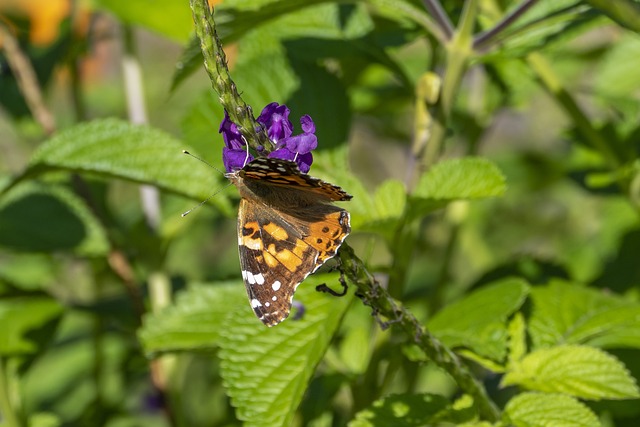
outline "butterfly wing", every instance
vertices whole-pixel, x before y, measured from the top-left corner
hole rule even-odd
[[[293,212],[286,208],[278,209],[253,203],[243,198],[241,202],[238,223],[239,249],[242,274],[251,306],[259,319],[269,327],[279,323],[289,315],[295,290],[301,282],[329,259],[334,256],[341,243],[350,231],[348,211],[326,204],[311,205]]]

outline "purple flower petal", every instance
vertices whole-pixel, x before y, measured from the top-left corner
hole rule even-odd
[[[282,148],[273,151],[267,156],[270,158],[276,158],[290,161],[294,161],[295,157],[296,157],[296,153],[291,151],[286,148]]]
[[[303,115],[300,119],[301,126],[304,133],[315,133],[316,130],[315,125],[312,119],[309,115]]]
[[[271,117],[278,106],[279,104],[276,102],[272,102],[263,108],[260,115],[257,119],[257,121],[265,125],[269,123]]]
[[[268,137],[272,142],[276,143],[282,139],[290,136],[293,132],[293,126],[288,118],[290,111],[286,105],[279,105],[274,102],[266,106],[262,111],[257,121],[262,124],[267,128]]]
[[[299,154],[296,160],[296,162],[301,172],[306,173],[308,173],[312,164],[313,160],[313,156],[311,152],[310,152],[303,154]]]
[[[312,153],[308,153],[302,154],[290,151],[286,148],[281,148],[283,149],[276,150],[270,153],[268,157],[272,158],[276,158],[296,162],[300,171],[304,173],[308,173],[310,169],[311,165],[313,161],[313,157]]]
[[[289,119],[290,110],[286,105],[273,102],[264,107],[260,115],[257,119],[258,125],[258,131],[266,130],[274,150],[267,157],[295,161],[302,172],[307,173],[313,161],[312,151],[317,147],[318,141],[315,135],[316,127],[310,115],[303,115],[300,120],[303,133],[293,136],[293,126]],[[246,143],[236,124],[231,121],[226,111],[218,132],[222,133],[225,144],[223,148],[223,162],[227,172],[232,172],[241,168],[255,157],[247,153]],[[258,153],[264,153],[266,147],[258,147]]]
[[[226,146],[231,149],[241,149],[245,144],[242,138],[242,136],[236,124],[231,121],[225,109],[224,115],[225,114],[224,118],[219,128],[219,133],[222,133],[223,139]]]
[[[226,171],[230,173],[242,168],[247,163],[253,160],[253,156],[245,150],[241,149],[231,149],[227,147],[223,147],[223,162]]]
[[[314,134],[310,133],[306,133],[286,138],[286,147],[291,151],[300,153],[305,154],[310,152],[317,147],[317,138]]]

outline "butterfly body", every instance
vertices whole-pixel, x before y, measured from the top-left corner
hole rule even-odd
[[[293,295],[297,287],[303,280],[336,254],[338,249],[350,231],[350,217],[346,210],[331,204],[331,202],[348,200],[352,197],[338,187],[300,172],[295,163],[284,160],[260,157],[247,164],[240,170],[226,175],[238,189],[241,196],[238,218],[238,237],[240,264],[250,303],[258,318],[268,326],[276,325],[287,317],[291,308]]]

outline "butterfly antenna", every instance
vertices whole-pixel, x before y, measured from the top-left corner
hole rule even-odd
[[[227,185],[212,194],[200,203],[194,207],[181,214],[182,217],[184,217],[190,213],[203,205],[211,199],[216,195],[227,188],[232,184],[228,183]]]
[[[206,203],[216,195],[227,188],[232,184],[228,183],[227,185],[220,189],[216,191],[200,203],[194,207],[181,214],[182,217],[184,217],[193,211],[200,207]],[[186,150],[183,150],[183,153],[192,157],[217,171],[222,174],[225,175],[223,172],[203,159],[191,153]]]
[[[191,153],[186,150],[182,150],[183,153],[197,160],[210,167],[218,172],[223,175],[225,175],[225,173],[205,160]]]
[[[250,157],[249,146],[248,142],[246,139],[242,134],[241,136],[242,140],[245,142],[246,150],[246,155],[243,164],[243,168],[249,161],[249,155]]]

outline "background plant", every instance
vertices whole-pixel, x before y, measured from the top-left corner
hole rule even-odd
[[[205,207],[183,219],[179,214],[225,185],[223,176],[181,153],[186,148],[221,168],[219,126],[223,110],[202,69],[201,49],[191,18],[205,12],[204,4],[158,0],[153,4],[100,0],[94,8],[61,0],[44,8],[17,1],[0,7],[0,102],[4,108],[0,128],[0,412],[5,425],[314,425],[638,425],[638,393],[640,208],[639,41],[640,5],[635,1],[386,1],[228,1],[216,7],[214,18],[239,92],[256,113],[270,101],[288,104],[294,124],[303,113],[314,117],[320,146],[311,172],[350,191],[353,232],[340,256],[352,292],[342,299],[315,292],[315,284],[337,285],[338,272],[310,276],[295,296],[305,306],[305,317],[268,330],[252,316],[238,272],[235,230],[235,191],[223,190]]]

